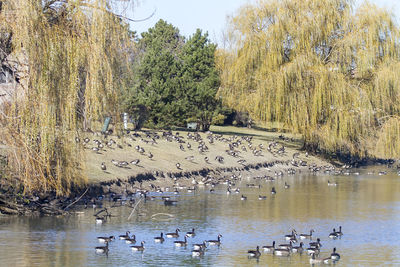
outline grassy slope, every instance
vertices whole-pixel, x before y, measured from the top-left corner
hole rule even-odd
[[[245,152],[241,152],[240,157],[235,158],[226,154],[225,150],[228,150],[228,143],[217,141],[213,144],[209,144],[205,133],[200,133],[210,150],[203,154],[199,153],[197,147],[198,143],[192,140],[188,140],[192,147],[190,151],[184,143],[185,151],[180,151],[179,144],[175,141],[169,142],[162,138],[156,141],[159,143],[154,145],[144,143],[137,137],[135,142],[128,137],[118,138],[113,137],[117,144],[122,146],[122,150],[115,145],[111,148],[106,148],[98,154],[90,150],[93,145],[92,139],[102,140],[100,136],[90,136],[91,140],[86,151],[87,159],[86,166],[89,183],[111,180],[119,178],[124,180],[130,176],[152,171],[157,170],[166,172],[170,171],[174,172],[181,171],[176,168],[176,163],[180,163],[183,171],[199,170],[203,168],[211,168],[241,166],[236,160],[244,159],[249,163],[255,163],[278,160],[285,160],[292,159],[293,153],[297,152],[301,145],[300,139],[295,139],[294,142],[285,142],[278,139],[279,133],[253,129],[233,127],[221,127],[215,126],[210,129],[214,133],[218,133],[222,134],[227,138],[233,135],[243,136],[244,135],[253,136],[253,144],[257,145],[261,143],[264,145],[262,156],[254,156],[249,149]],[[287,147],[285,155],[274,155],[267,151],[268,143],[275,140]],[[112,159],[129,162],[135,159],[140,159],[140,166],[132,166],[131,164],[126,168],[122,168],[115,166],[111,163]],[[320,160],[310,155],[307,159],[302,151],[299,159],[301,159],[322,164],[324,163]],[[146,152],[142,155],[134,149],[136,145],[143,147]],[[225,160],[223,164],[217,162],[214,158],[218,155],[223,156]],[[108,170],[105,172],[100,169],[101,162],[105,162]],[[180,135],[187,141],[187,132],[183,131],[179,131]],[[151,161],[147,156],[149,151],[155,156]],[[187,156],[194,156],[193,162],[186,160]],[[148,140],[143,132],[139,132],[144,140]],[[204,161],[205,155],[210,159],[209,164]],[[285,136],[295,138],[291,135],[285,134]],[[247,148],[247,141],[241,144],[245,144]]]

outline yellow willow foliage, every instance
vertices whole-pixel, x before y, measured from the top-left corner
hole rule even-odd
[[[399,29],[390,13],[366,2],[354,12],[352,0],[261,0],[256,3],[243,6],[229,21],[226,49],[216,51],[217,65],[220,70],[222,81],[219,94],[227,105],[250,113],[252,117],[263,122],[276,122],[284,128],[303,135],[306,145],[326,151],[364,157],[400,157],[400,144],[396,135],[400,123],[398,119],[379,119],[388,116],[399,116],[400,106]],[[375,144],[380,147],[375,148],[370,145]]]
[[[9,104],[0,120],[2,124],[2,133],[5,137],[9,150],[8,161],[14,177],[22,181],[25,192],[39,192],[54,191],[60,195],[70,194],[71,187],[79,187],[85,183],[82,147],[76,142],[76,138],[82,138],[81,129],[90,126],[90,121],[101,120],[104,114],[117,116],[118,112],[117,97],[123,85],[119,78],[119,68],[127,63],[127,53],[122,53],[130,44],[127,25],[110,10],[111,1],[105,0],[46,1],[30,0],[7,0],[3,2],[0,20],[3,25],[7,25],[8,29],[13,35],[13,54],[22,55],[24,60],[18,64],[27,66],[27,70],[21,84],[23,88],[19,97]]]

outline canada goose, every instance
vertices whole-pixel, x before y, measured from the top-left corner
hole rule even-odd
[[[202,248],[198,249],[196,249],[192,250],[192,257],[199,257],[204,255],[204,249]]]
[[[241,196],[241,200],[247,200],[247,197],[243,195]]]
[[[258,198],[259,200],[263,200],[267,199],[267,196],[263,196],[259,195]]]
[[[120,240],[124,240],[129,238],[130,231],[127,231],[125,235],[120,235],[119,238]]]
[[[303,244],[304,246],[303,242],[300,242],[299,246],[295,246],[291,248],[291,252],[296,253],[302,253],[304,249],[303,248]]]
[[[222,236],[220,233],[217,238],[217,240],[209,240],[207,241],[209,245],[219,245],[221,244],[221,240],[220,239]]]
[[[272,187],[271,192],[271,194],[276,194],[276,192],[275,187]]]
[[[173,193],[176,195],[180,193],[179,192],[176,187]]]
[[[281,244],[280,243],[279,248],[284,249],[289,249],[289,251],[292,247],[292,241],[290,241],[289,244]]]
[[[333,232],[329,234],[329,238],[333,239],[337,239],[339,235],[337,233],[335,229],[336,228],[333,228]]]
[[[153,157],[153,155],[150,151],[148,155],[149,159],[152,159]]]
[[[186,235],[188,237],[193,237],[197,234],[195,234],[195,230],[196,229],[192,228],[192,231],[187,232]]]
[[[336,247],[333,248],[333,253],[331,253],[331,259],[336,260],[334,261],[338,261],[340,259],[340,255],[337,253],[336,252]]]
[[[165,239],[163,237],[163,233],[161,232],[160,236],[154,238],[154,241],[157,243],[163,243]]]
[[[195,187],[188,187],[187,190],[190,194],[191,193],[195,191]]]
[[[248,253],[249,257],[253,257],[257,258],[260,257],[261,254],[259,250],[259,245],[258,247],[257,245],[256,250],[248,250]]]
[[[309,255],[314,254],[319,255],[320,251],[319,247],[311,247],[307,248],[307,254]]]
[[[136,236],[134,235],[131,236],[133,237],[129,237],[125,239],[125,243],[130,244],[135,244],[136,242]]]
[[[231,194],[231,191],[229,187],[228,186],[226,193],[227,195]]]
[[[206,163],[209,163],[209,159],[210,158],[206,157],[204,159]]]
[[[316,258],[316,257],[315,253],[311,253],[311,255],[310,253],[311,257],[309,261],[310,261],[310,264],[319,264],[323,263],[323,259],[319,258]]]
[[[290,187],[289,183],[288,185],[287,182],[285,182],[284,188],[287,189],[291,188]]]
[[[328,179],[328,186],[337,186],[337,183],[335,182],[330,182]]]
[[[288,256],[290,255],[290,251],[289,249],[285,249],[279,248],[281,249],[275,249],[274,251],[274,255],[279,256]]]
[[[114,236],[110,236],[108,237],[97,237],[98,241],[101,243],[112,242],[110,241],[115,240],[115,237]]]
[[[262,247],[265,252],[274,252],[275,248],[275,242],[274,240],[271,246],[269,246],[267,245]]]
[[[169,233],[166,234],[166,237],[169,238],[178,238],[179,236],[180,229],[178,227],[175,232]]]
[[[108,241],[104,242],[106,243],[106,246],[101,246],[95,247],[95,252],[98,254],[103,254],[106,253],[107,255],[109,250],[108,245]]]
[[[234,192],[237,194],[240,193],[240,189],[239,188],[235,188]]]
[[[176,163],[176,165],[177,169],[181,169],[181,164],[180,163]]]
[[[286,235],[285,234],[285,239],[288,240],[290,240],[295,237],[297,233],[295,229],[293,229],[291,233],[292,234]]]
[[[132,251],[144,251],[145,247],[144,246],[145,241],[142,241],[140,246],[131,246]]]
[[[101,164],[101,169],[104,171],[107,169],[105,164],[103,161]]]
[[[165,207],[166,206],[170,206],[175,205],[178,203],[176,202],[178,201],[174,200],[165,199],[164,202]]]
[[[339,236],[342,236],[343,235],[342,230],[342,226],[339,226],[339,231],[338,231],[335,233]]]
[[[105,222],[106,218],[105,220],[105,217],[97,217],[95,221],[96,221],[96,224],[103,224],[101,223]]]
[[[204,249],[208,246],[206,246],[206,241],[202,241],[204,242],[200,244],[193,244],[193,249],[196,250]]]
[[[318,247],[318,248],[322,247],[322,244],[320,242],[320,238],[317,238],[317,242],[311,242],[309,243],[310,247]]]
[[[140,159],[136,159],[130,162],[132,165],[138,165],[140,161]]]
[[[307,239],[307,238],[311,239],[312,238],[312,234],[314,231],[312,228],[310,231],[310,234],[301,234],[299,235],[300,239]]]
[[[180,247],[187,246],[187,235],[184,236],[184,241],[174,241],[175,246]]]

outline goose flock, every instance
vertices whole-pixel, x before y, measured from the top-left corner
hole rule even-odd
[[[160,235],[153,238],[154,243],[163,244],[168,239],[175,239],[172,244],[176,247],[182,247],[186,248],[189,244],[188,238],[194,238],[196,235],[194,227],[183,235],[183,240],[177,240],[181,236],[179,227],[174,232],[166,233],[164,239],[164,233],[161,231]],[[216,239],[205,240],[200,243],[190,242],[192,247],[191,254],[194,257],[199,257],[204,255],[207,249],[213,246],[221,246],[221,241],[222,235],[219,233]],[[146,241],[141,241],[140,245],[136,245],[136,235],[134,234],[130,235],[130,231],[125,231],[127,233],[119,235],[119,240],[125,241],[125,243],[130,245],[131,250],[134,252],[141,252],[145,251],[146,247],[145,248]],[[110,248],[110,244],[116,239],[115,236],[99,236],[97,238],[98,242],[106,244],[102,246],[95,246],[95,254],[104,254],[108,255]]]
[[[324,258],[320,258],[319,256],[321,252],[322,243],[320,238],[317,238],[316,241],[309,242],[308,248],[305,247],[305,240],[308,239],[311,241],[315,230],[311,228],[310,233],[298,234],[294,228],[290,234],[284,236],[285,240],[290,242],[276,245],[276,241],[272,241],[272,245],[266,245],[261,248],[263,252],[268,254],[272,254],[276,256],[288,257],[293,254],[300,254],[306,253],[310,256],[309,260],[310,264],[331,264],[335,263],[340,260],[340,254],[336,252],[336,247],[334,247],[332,252],[329,257]],[[248,250],[248,258],[256,258],[258,259],[261,255],[260,246],[257,246],[255,250]],[[335,231],[334,227],[333,232],[328,235],[329,238],[334,239],[341,238],[343,235],[341,226],[339,226],[339,231]]]

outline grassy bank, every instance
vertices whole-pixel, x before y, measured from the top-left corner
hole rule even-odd
[[[155,139],[156,143],[152,143],[153,133],[146,137],[146,131],[136,132],[140,136],[132,137],[133,132],[126,136],[119,138],[111,136],[106,140],[97,134],[89,136],[90,140],[86,146],[86,164],[88,183],[94,183],[119,179],[124,180],[142,173],[165,172],[185,172],[206,169],[214,169],[226,167],[242,167],[247,164],[255,164],[261,162],[271,162],[277,160],[291,160],[296,152],[300,153],[298,159],[319,164],[324,164],[322,160],[312,156],[306,157],[304,152],[299,151],[302,145],[301,138],[285,133],[285,139],[279,138],[280,133],[267,131],[260,129],[252,129],[229,126],[213,126],[211,130],[214,137],[219,136],[212,143],[207,139],[208,133],[198,133],[209,149],[201,154],[198,149],[199,143],[187,138],[188,133],[195,134],[192,132],[178,131],[178,136],[182,137],[182,144],[174,140],[169,142],[164,138]],[[110,147],[106,146],[97,153],[91,149],[98,146],[92,141],[96,139],[104,143],[112,139],[117,142]],[[242,144],[234,149],[240,151],[237,157],[230,156],[226,152],[229,148],[229,144],[242,139]],[[112,160],[129,162],[140,159],[139,165],[129,165],[125,167],[119,167],[113,164]],[[255,155],[250,148],[248,142],[241,138],[246,136],[252,138],[252,147],[260,151],[259,155]],[[270,143],[275,141],[278,143],[269,152],[267,148]],[[141,146],[146,151],[140,154],[134,147]],[[104,172],[100,166],[103,161],[108,169]],[[220,155],[225,159],[221,163],[215,159]],[[285,148],[285,152],[280,153],[276,152],[282,148],[282,144]],[[162,137],[162,132],[149,131]],[[153,153],[153,158],[149,159],[149,153]],[[176,136],[177,130],[171,133]],[[187,146],[188,142],[191,146],[190,150]],[[180,163],[180,169],[175,165]],[[241,164],[239,160],[246,160]],[[209,161],[204,161],[207,156]],[[184,149],[179,148],[181,144]]]

